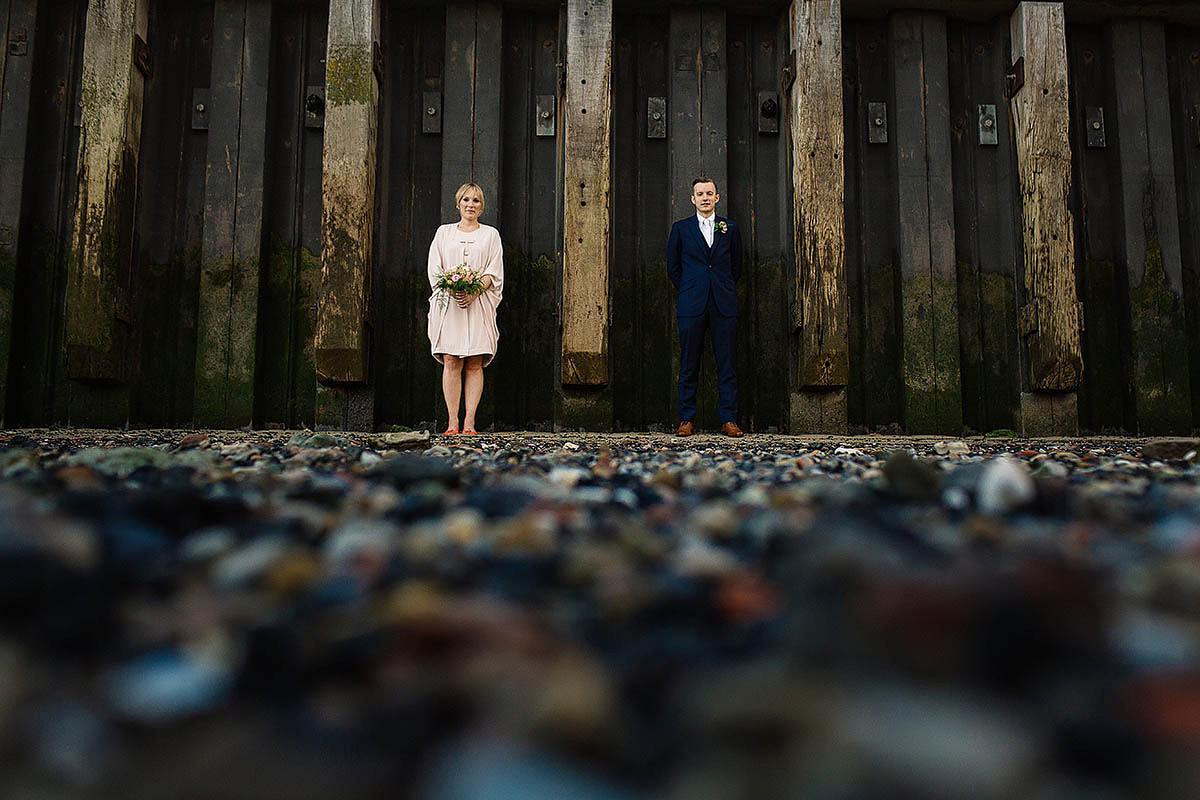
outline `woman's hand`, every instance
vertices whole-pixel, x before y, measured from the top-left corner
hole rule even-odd
[[[455,301],[461,309],[467,309],[472,303],[476,299],[477,295],[471,293],[459,291],[461,292],[454,292],[453,295]]]

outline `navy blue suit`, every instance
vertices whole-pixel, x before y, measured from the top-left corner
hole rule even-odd
[[[706,331],[711,331],[718,381],[718,398],[721,423],[736,422],[737,412],[736,348],[737,304],[736,283],[742,268],[742,247],[737,224],[716,215],[713,245],[709,247],[700,229],[696,214],[674,223],[667,244],[667,274],[677,291],[677,319],[680,341],[681,360],[678,381],[680,421],[692,421],[695,415],[699,365]]]

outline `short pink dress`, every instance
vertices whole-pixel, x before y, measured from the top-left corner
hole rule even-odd
[[[492,285],[465,309],[460,308],[451,296],[433,290],[429,300],[428,333],[433,357],[440,363],[444,354],[461,357],[483,355],[485,367],[491,362],[496,352],[499,334],[496,322],[496,310],[502,298],[504,272],[502,243],[498,231],[493,227],[481,223],[478,229],[469,233],[459,230],[457,222],[439,226],[430,246],[428,260],[428,278],[432,289],[440,273],[464,264],[484,275],[491,275]]]

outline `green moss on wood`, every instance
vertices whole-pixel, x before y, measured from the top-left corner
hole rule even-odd
[[[205,426],[239,428],[252,424],[254,408],[254,383],[258,301],[259,259],[252,258],[207,265],[201,271],[201,300],[198,324],[195,387],[193,412],[196,423]]]
[[[1141,284],[1131,289],[1130,296],[1132,337],[1134,349],[1134,390],[1138,432],[1143,434],[1186,433],[1192,426],[1190,383],[1187,344],[1182,298],[1169,287],[1166,277],[1161,248],[1156,238],[1151,237],[1147,244],[1144,263],[1145,267]]]
[[[354,43],[352,44],[336,44],[329,47],[326,66],[326,101],[331,106],[344,105],[353,103],[368,104],[372,101],[374,94],[373,49],[371,43]]]
[[[339,430],[344,428],[346,393],[345,389],[339,387],[317,386],[315,400],[315,424],[318,429],[332,429]]]
[[[958,434],[962,427],[962,416],[957,308],[957,289],[953,282],[934,276],[927,275],[908,281],[902,288],[902,304],[904,399],[904,427],[911,433],[933,433]]]
[[[588,390],[574,390],[567,388],[555,392],[555,409],[554,428],[558,430],[612,431],[613,411],[612,394],[611,389],[594,391]]]
[[[12,321],[13,301],[16,273],[16,265],[12,247],[3,244],[0,248],[0,424],[3,424],[5,418],[8,369],[12,344]]]

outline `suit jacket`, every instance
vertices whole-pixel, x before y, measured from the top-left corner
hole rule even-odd
[[[677,292],[677,316],[698,316],[705,313],[710,289],[718,312],[724,316],[737,316],[736,282],[742,269],[742,249],[739,229],[735,222],[717,216],[712,248],[708,246],[700,230],[698,217],[694,214],[673,224],[667,244],[667,273]],[[723,233],[719,229],[721,221],[727,225],[727,232]]]

